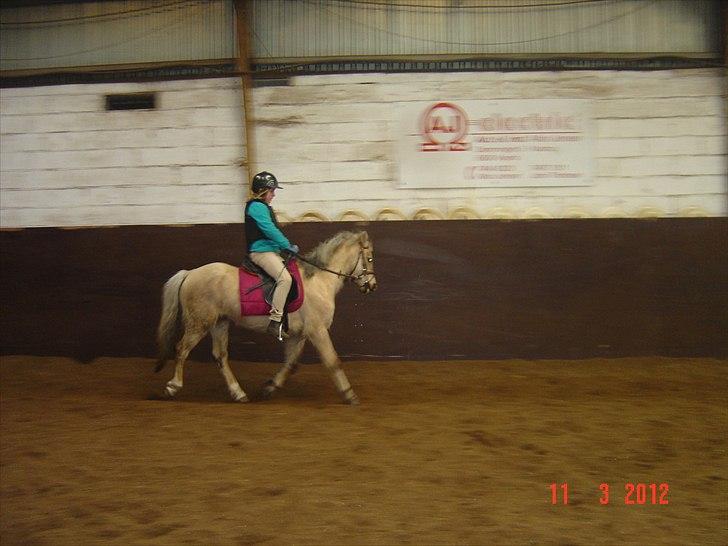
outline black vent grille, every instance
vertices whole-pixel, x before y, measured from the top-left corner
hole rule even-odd
[[[131,93],[129,94],[118,94],[106,95],[106,110],[150,110],[156,108],[156,93]]]

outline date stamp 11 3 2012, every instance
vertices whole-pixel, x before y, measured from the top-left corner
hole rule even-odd
[[[626,483],[624,486],[624,493],[620,494],[618,502],[622,502],[626,505],[668,505],[669,485],[666,483]],[[552,505],[569,505],[569,484],[565,482],[560,484],[556,483],[551,483],[549,487],[551,494],[550,499]],[[611,486],[607,483],[601,483],[599,486],[599,504],[607,505],[614,500],[611,497]]]

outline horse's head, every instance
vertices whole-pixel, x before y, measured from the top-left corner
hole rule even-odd
[[[377,283],[374,271],[374,259],[373,246],[367,232],[363,231],[358,234],[359,255],[355,266],[350,277],[362,293],[367,293],[375,291],[377,287]]]
[[[367,233],[363,231],[359,232],[344,231],[337,234],[318,246],[306,256],[299,256],[299,258],[307,267],[306,275],[310,277],[318,270],[354,282],[362,293],[366,293],[376,290],[377,283],[374,271],[374,259],[373,246]]]

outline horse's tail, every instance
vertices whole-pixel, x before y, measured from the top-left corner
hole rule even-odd
[[[158,359],[155,368],[155,372],[162,370],[168,359],[175,357],[175,347],[179,332],[181,319],[180,314],[181,309],[180,298],[180,292],[182,284],[190,271],[185,270],[180,270],[165,283],[162,293],[162,311],[157,333],[158,355]]]

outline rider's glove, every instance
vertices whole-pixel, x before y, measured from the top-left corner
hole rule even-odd
[[[299,248],[297,245],[293,244],[288,248],[288,251],[294,254],[298,254],[299,252]]]

